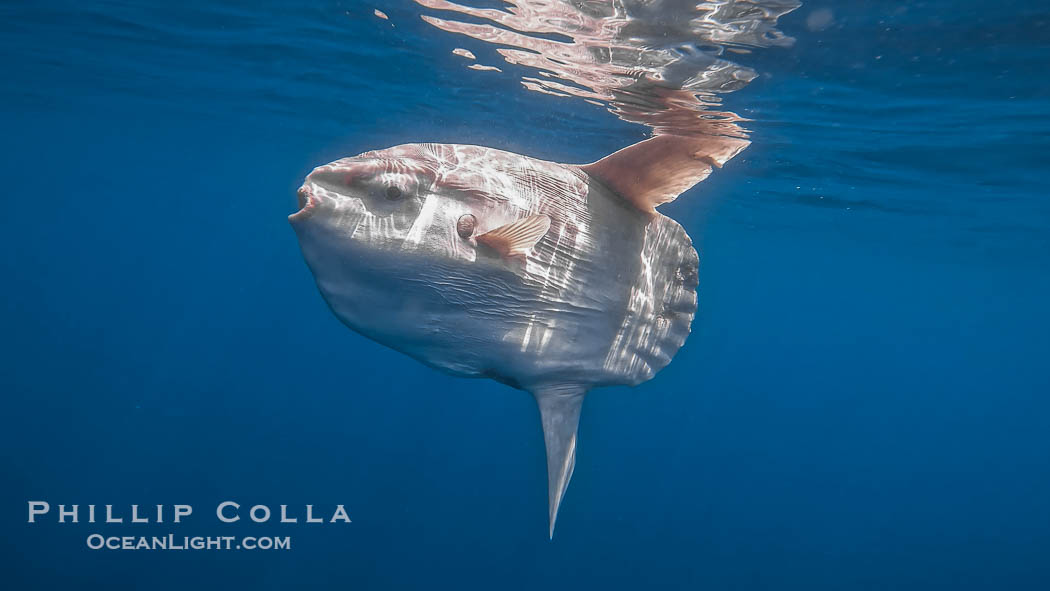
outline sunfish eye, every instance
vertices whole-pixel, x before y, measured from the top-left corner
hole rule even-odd
[[[476,218],[471,214],[465,214],[460,217],[457,222],[457,231],[461,238],[467,239],[473,235],[476,225]]]
[[[386,199],[393,201],[401,198],[403,193],[401,189],[396,186],[393,185],[386,187],[385,192]]]

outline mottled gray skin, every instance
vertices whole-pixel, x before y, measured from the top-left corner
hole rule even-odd
[[[458,376],[491,378],[534,394],[539,405],[547,450],[551,533],[575,463],[576,430],[584,393],[599,386],[640,384],[666,365],[687,337],[696,308],[698,257],[686,232],[674,221],[658,213],[645,213],[576,166],[542,161],[498,150],[462,145],[414,144],[370,152],[314,169],[300,190],[301,211],[289,217],[318,286],[336,316],[355,331],[434,367]],[[550,230],[522,257],[506,257],[476,240],[479,235],[538,213],[550,217]],[[476,219],[474,234],[461,236],[456,223],[468,213]]]
[[[370,338],[454,375],[491,378],[530,391],[552,387],[593,387],[644,382],[666,365],[687,337],[696,306],[698,257],[687,234],[676,222],[660,214],[644,214],[574,166],[542,161],[493,149],[471,146],[418,144],[370,152],[315,169],[300,192],[306,209],[290,217],[306,259],[326,300],[343,323]],[[473,238],[463,238],[456,232],[457,219],[468,212],[478,219],[474,236],[532,214],[545,214],[553,220],[549,231],[521,261],[503,259]],[[390,201],[385,193],[388,187],[398,187],[402,198]]]

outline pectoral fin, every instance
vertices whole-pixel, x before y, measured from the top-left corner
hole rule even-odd
[[[551,220],[547,215],[538,214],[523,218],[480,235],[476,237],[477,242],[488,246],[505,258],[514,258],[523,255],[538,243],[550,228]]]

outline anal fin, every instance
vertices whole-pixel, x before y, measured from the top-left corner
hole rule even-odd
[[[552,539],[559,508],[574,470],[575,463],[578,422],[585,392],[582,388],[553,388],[536,390],[533,394],[539,407],[544,434],[548,471],[549,505],[549,534]]]

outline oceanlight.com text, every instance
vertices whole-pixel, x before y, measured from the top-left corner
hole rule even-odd
[[[170,533],[163,536],[105,536],[95,533],[87,536],[86,544],[89,549],[96,550],[287,550],[291,549],[291,536],[178,536]]]

